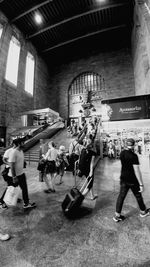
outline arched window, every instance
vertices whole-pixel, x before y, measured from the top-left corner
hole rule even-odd
[[[25,79],[25,91],[31,94],[32,95],[33,95],[34,87],[34,77],[35,65],[35,61],[34,56],[30,53],[28,51],[26,59],[26,64]]]
[[[20,49],[21,48],[20,43],[13,35],[12,37],[9,46],[8,56],[7,61],[6,71],[5,78],[16,86],[17,86],[18,72],[19,65]]]
[[[73,96],[73,95],[77,95],[85,93],[88,91],[100,91],[104,89],[104,79],[102,79],[101,75],[95,74],[97,73],[88,72],[84,72],[76,77],[72,82],[69,88],[69,94]]]

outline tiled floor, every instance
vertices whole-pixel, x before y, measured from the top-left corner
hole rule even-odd
[[[56,185],[56,194],[44,194],[45,184],[38,181],[38,177],[37,164],[28,165],[25,171],[27,176],[30,198],[37,203],[37,208],[29,212],[24,212],[21,203],[15,208],[11,208],[0,213],[0,220],[1,228],[11,234],[12,238],[6,242],[0,242],[0,267],[84,267],[105,267],[128,266],[141,267],[150,266],[150,216],[144,219],[140,218],[136,202],[132,194],[129,193],[125,202],[123,210],[127,217],[126,221],[119,223],[115,223],[112,219],[115,209],[115,205],[119,187],[120,162],[105,158],[99,161],[95,173],[94,191],[98,194],[98,199],[93,201],[86,199],[76,219],[70,220],[63,215],[61,207],[61,203],[68,191],[74,183],[74,179],[70,173],[65,173],[64,182],[61,186]],[[143,194],[146,204],[150,206],[150,187],[149,158],[141,158],[143,178],[146,186]],[[0,191],[2,192],[5,185],[2,179],[0,179]]]

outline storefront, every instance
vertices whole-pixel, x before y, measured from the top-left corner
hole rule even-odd
[[[126,139],[132,137],[136,142],[137,150],[144,154],[150,154],[150,95],[145,96],[141,96],[119,99],[112,100],[106,101],[102,101],[102,104],[108,112],[109,116],[105,120],[106,115],[102,116],[102,135],[104,139],[111,140],[118,140],[121,142],[125,142]]]

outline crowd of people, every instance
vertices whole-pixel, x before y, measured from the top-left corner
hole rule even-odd
[[[118,159],[120,156],[121,151],[123,151],[127,146],[127,138],[126,138],[122,140],[120,138],[116,139],[108,139],[104,138],[103,141],[103,153],[104,157],[107,156],[111,159]],[[142,154],[142,149],[143,151],[142,145],[142,141],[140,137],[138,140],[135,140],[134,149],[135,152],[139,154]]]
[[[45,151],[45,146],[42,139],[40,142],[40,160],[38,166],[39,173],[39,177],[40,181],[44,181],[46,185],[45,193],[56,193],[55,186],[56,180],[58,180],[57,185],[63,184],[63,178],[65,171],[71,171],[74,176],[78,172],[75,169],[75,167],[81,170],[83,165],[82,176],[88,177],[88,175],[93,176],[94,180],[93,170],[94,166],[94,160],[96,155],[95,140],[96,133],[97,129],[97,124],[93,125],[91,121],[88,128],[88,125],[85,120],[82,125],[82,129],[78,129],[77,135],[70,144],[68,151],[66,149],[62,144],[59,148],[56,148],[55,142],[51,141],[48,144],[48,151]],[[91,199],[94,199],[95,197],[91,187]],[[86,152],[89,151],[86,156]],[[81,160],[82,162],[82,167],[81,164]],[[73,124],[74,126],[74,121]]]
[[[61,185],[63,182],[63,177],[66,171],[71,171],[73,175],[83,178],[83,177],[90,178],[90,182],[86,190],[85,195],[89,194],[91,201],[98,197],[94,193],[93,189],[94,177],[94,166],[95,158],[97,154],[95,146],[95,139],[97,131],[97,127],[98,123],[93,124],[92,121],[88,126],[85,121],[78,133],[70,144],[68,151],[66,149],[62,144],[58,149],[53,141],[48,141],[48,150],[41,139],[40,142],[40,159],[37,168],[39,171],[39,182],[45,182],[45,193],[56,193],[55,184]],[[125,219],[125,218],[121,213],[124,200],[130,188],[131,189],[138,202],[140,210],[140,216],[145,217],[150,214],[150,209],[147,209],[141,193],[144,189],[144,186],[139,166],[139,162],[137,154],[135,152],[135,141],[132,139],[127,139],[125,149],[120,149],[118,153],[121,161],[120,190],[116,205],[116,211],[113,219],[116,223]],[[4,199],[8,186],[20,187],[22,191],[23,209],[31,209],[36,207],[36,204],[29,201],[28,187],[24,170],[25,164],[23,149],[23,139],[18,138],[18,139],[13,140],[12,146],[6,150],[3,156],[3,162],[5,165],[3,172],[4,179],[7,185],[0,199],[0,208],[3,210],[7,209],[8,207],[4,200]],[[115,152],[113,152],[113,144],[110,139],[108,146],[109,153],[110,153],[114,156]],[[11,237],[7,234],[0,233],[0,240],[7,240]]]

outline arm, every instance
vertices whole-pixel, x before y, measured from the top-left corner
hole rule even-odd
[[[133,165],[134,171],[139,183],[140,187],[140,192],[142,192],[144,188],[142,177],[141,171],[139,165]]]
[[[92,156],[91,162],[90,165],[90,169],[89,176],[91,177],[93,175],[93,171],[94,167],[95,156]]]
[[[63,158],[65,163],[69,166],[69,164],[68,160],[66,156],[63,157],[65,158]]]
[[[8,154],[8,150],[6,150],[3,156],[3,162],[7,165],[9,165],[8,161],[9,155]]]
[[[50,155],[50,148],[45,155],[43,153],[42,155],[45,160],[47,160]]]
[[[3,161],[7,166],[8,164],[8,158],[7,158],[3,156]]]

